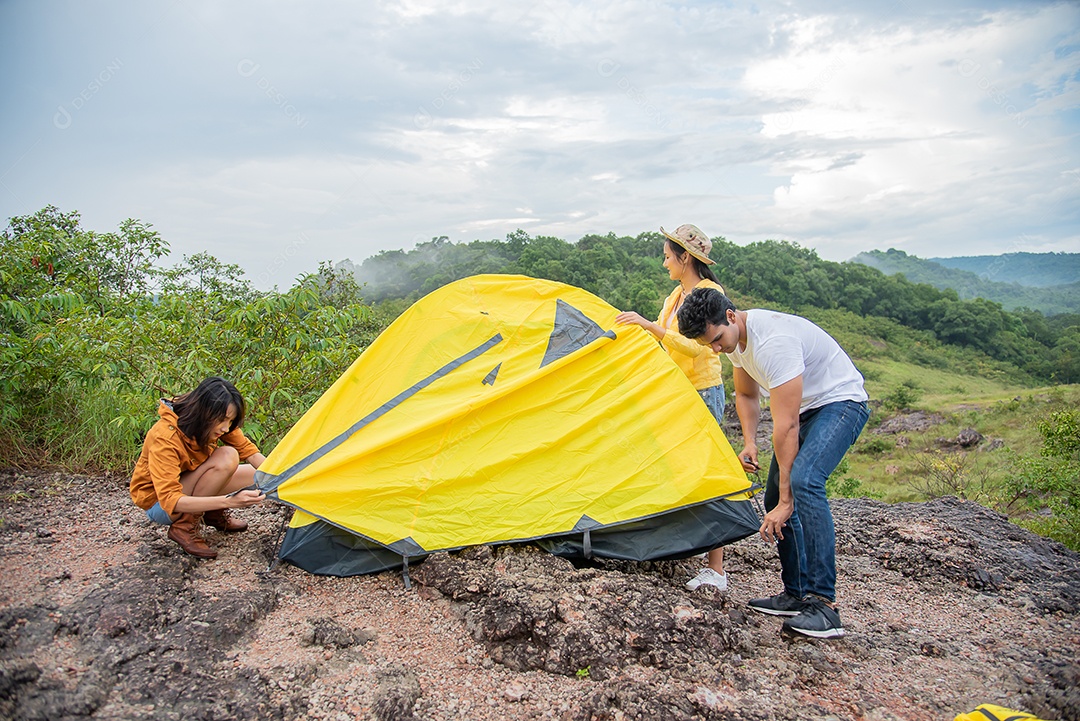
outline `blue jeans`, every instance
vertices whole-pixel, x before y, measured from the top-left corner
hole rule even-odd
[[[148,518],[154,522],[161,525],[171,525],[173,521],[170,515],[166,513],[160,505],[160,503],[154,503],[156,504],[146,511]]]
[[[831,602],[835,600],[835,529],[825,490],[825,482],[857,439],[870,414],[866,402],[840,401],[803,412],[799,419],[799,449],[792,466],[790,483],[794,501],[794,510],[783,531],[784,538],[777,543],[786,593],[800,599],[812,594]],[[769,471],[765,493],[765,507],[768,512],[779,502],[779,468],[774,455]]]
[[[700,396],[717,422],[722,425],[722,421],[725,407],[725,396],[723,384],[698,390]]]

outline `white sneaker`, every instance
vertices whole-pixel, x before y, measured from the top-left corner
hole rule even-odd
[[[707,585],[712,586],[723,592],[727,591],[728,581],[726,572],[721,574],[710,568],[706,567],[699,572],[696,576],[685,584],[685,587],[692,592],[702,585]]]

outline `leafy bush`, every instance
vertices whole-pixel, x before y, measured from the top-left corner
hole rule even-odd
[[[869,497],[874,498],[880,497],[880,494],[870,492],[864,489],[862,481],[858,478],[847,475],[850,471],[850,464],[845,456],[827,480],[825,488],[827,497],[832,498],[838,497],[847,498]]]
[[[910,409],[921,397],[921,391],[918,387],[917,383],[911,380],[905,380],[886,395],[883,399],[882,405],[885,409],[894,411]]]
[[[862,481],[854,477],[846,477],[836,480],[831,477],[826,481],[826,495],[831,498],[837,497],[846,498],[857,498],[867,495],[862,488]]]
[[[1069,461],[1080,460],[1080,411],[1072,409],[1054,412],[1047,418],[1036,424],[1043,439],[1043,447],[1042,452],[1044,456]]]
[[[859,367],[858,369],[866,381],[876,381],[881,380],[884,374],[879,369]]]
[[[876,456],[879,456],[894,449],[896,444],[880,436],[874,436],[863,442],[859,443],[856,449],[859,453]]]
[[[0,465],[55,465],[73,470],[127,472],[145,433],[156,419],[157,399],[187,392],[210,374],[232,379],[250,404],[245,431],[266,453],[386,325],[385,317],[362,303],[354,280],[334,273],[327,264],[285,293],[254,292],[235,266],[224,265],[205,253],[189,257],[176,269],[156,270],[151,261],[167,251],[167,244],[145,225],[126,220],[119,234],[91,234],[79,228],[77,214],[65,215],[49,208],[32,217],[14,219],[2,236],[0,263]]]
[[[1013,458],[1013,468],[1006,485],[1010,500],[1023,502],[1031,511],[1049,510],[1050,516],[1035,515],[1021,520],[1021,525],[1060,541],[1073,550],[1080,551],[1080,412],[1072,408],[1052,412],[1037,424],[1042,440],[1042,447],[1039,456],[1017,455]]]
[[[947,496],[954,496],[991,506],[998,498],[994,481],[995,469],[985,458],[964,452],[953,452],[943,454],[921,453],[915,457],[918,472],[909,475],[905,482],[927,500]]]

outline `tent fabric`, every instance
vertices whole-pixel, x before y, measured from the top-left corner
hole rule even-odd
[[[637,326],[615,326],[616,309],[586,291],[559,283],[517,276],[487,275],[458,280],[424,297],[394,321],[291,429],[256,472],[256,482],[272,498],[297,508],[279,555],[313,572],[349,575],[400,566],[402,561],[464,546],[546,539],[552,552],[640,559],[681,557],[755,533],[759,524],[749,501],[751,485],[722,433],[689,381],[649,334]]]
[[[974,711],[957,715],[953,721],[1041,721],[1031,714],[987,703],[977,706]]]

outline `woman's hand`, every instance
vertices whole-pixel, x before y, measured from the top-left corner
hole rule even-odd
[[[244,508],[259,504],[266,499],[264,492],[258,490],[242,490],[234,496],[228,497],[226,499],[228,503],[228,508]]]
[[[646,330],[658,340],[662,341],[666,332],[665,329],[656,323],[645,318],[636,312],[632,311],[625,311],[616,316],[616,323],[626,325],[636,325]]]
[[[633,324],[645,328],[652,323],[636,312],[632,311],[625,311],[618,314],[615,319],[617,324]]]

